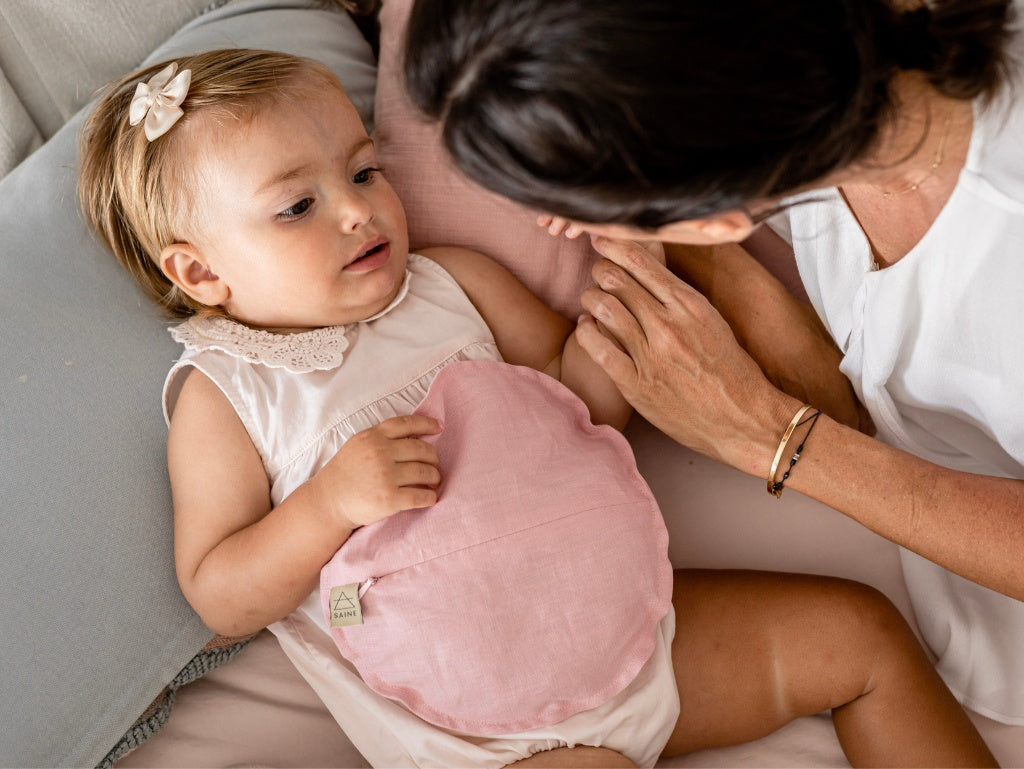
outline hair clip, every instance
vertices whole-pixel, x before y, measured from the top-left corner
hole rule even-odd
[[[176,75],[177,63],[172,62],[146,82],[139,82],[130,105],[129,116],[129,124],[134,126],[145,120],[144,129],[147,140],[152,141],[166,133],[184,113],[180,106],[186,97],[191,80],[191,70],[185,69]]]

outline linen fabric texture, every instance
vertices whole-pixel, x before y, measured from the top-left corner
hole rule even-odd
[[[438,450],[443,480],[438,503],[427,510],[409,510],[357,530],[321,572],[321,601],[329,621],[331,588],[361,582],[363,624],[330,629],[341,651],[373,689],[400,702],[430,723],[474,734],[510,733],[550,725],[605,701],[628,685],[654,650],[655,630],[671,603],[672,571],[667,556],[668,536],[656,502],[638,472],[628,443],[613,427],[592,425],[586,405],[562,384],[541,372],[496,361],[453,363],[438,373],[417,413],[435,417],[445,426],[442,434],[423,438]]]

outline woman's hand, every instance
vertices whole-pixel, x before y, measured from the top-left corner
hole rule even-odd
[[[337,522],[352,529],[389,517],[402,510],[432,506],[437,500],[436,489],[440,482],[439,459],[434,447],[417,436],[438,434],[442,430],[436,419],[420,415],[411,415],[391,418],[356,434],[343,445],[336,454],[306,485],[314,487],[325,511],[329,511]]]
[[[875,431],[867,411],[859,401],[850,381],[840,370],[842,354],[811,305],[798,299],[740,244],[729,243],[702,247],[666,243],[667,264],[673,273],[703,294],[728,323],[741,347],[754,359],[770,382],[784,392],[818,408],[839,422],[870,435]],[[761,243],[782,240],[771,234],[758,234]]]
[[[605,257],[592,268],[597,286],[587,289],[580,299],[591,316],[582,318],[576,332],[579,343],[609,375],[635,409],[657,427],[676,440],[712,458],[756,476],[766,475],[783,430],[801,403],[776,389],[737,341],[727,323],[702,295],[662,266],[660,245],[593,237],[594,248]]]

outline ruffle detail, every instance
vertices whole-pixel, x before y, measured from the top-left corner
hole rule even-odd
[[[337,368],[344,362],[344,355],[349,346],[348,332],[357,324],[324,327],[296,333],[276,333],[250,327],[221,315],[193,316],[182,324],[169,329],[170,334],[189,351],[217,350],[250,363],[284,369],[292,373],[306,373],[314,371],[329,371]],[[395,297],[382,311],[358,323],[371,322],[387,314],[405,298],[409,291],[410,273],[407,269],[403,283]]]
[[[194,317],[169,330],[173,338],[191,351],[217,350],[251,363],[265,365],[272,368],[281,368],[293,373],[332,370],[341,365],[349,345],[347,334],[349,326],[335,326],[288,334],[282,334],[251,328],[223,316]]]

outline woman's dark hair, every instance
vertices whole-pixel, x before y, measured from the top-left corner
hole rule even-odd
[[[485,187],[534,208],[584,222],[620,222],[651,228],[742,206],[757,199],[774,198],[817,180],[865,155],[894,106],[890,80],[899,69],[921,69],[939,91],[959,99],[993,95],[1004,77],[1011,0],[937,0],[932,9],[900,14],[883,0],[415,0],[403,47],[405,84],[416,107],[442,124],[443,142],[459,169]]]

